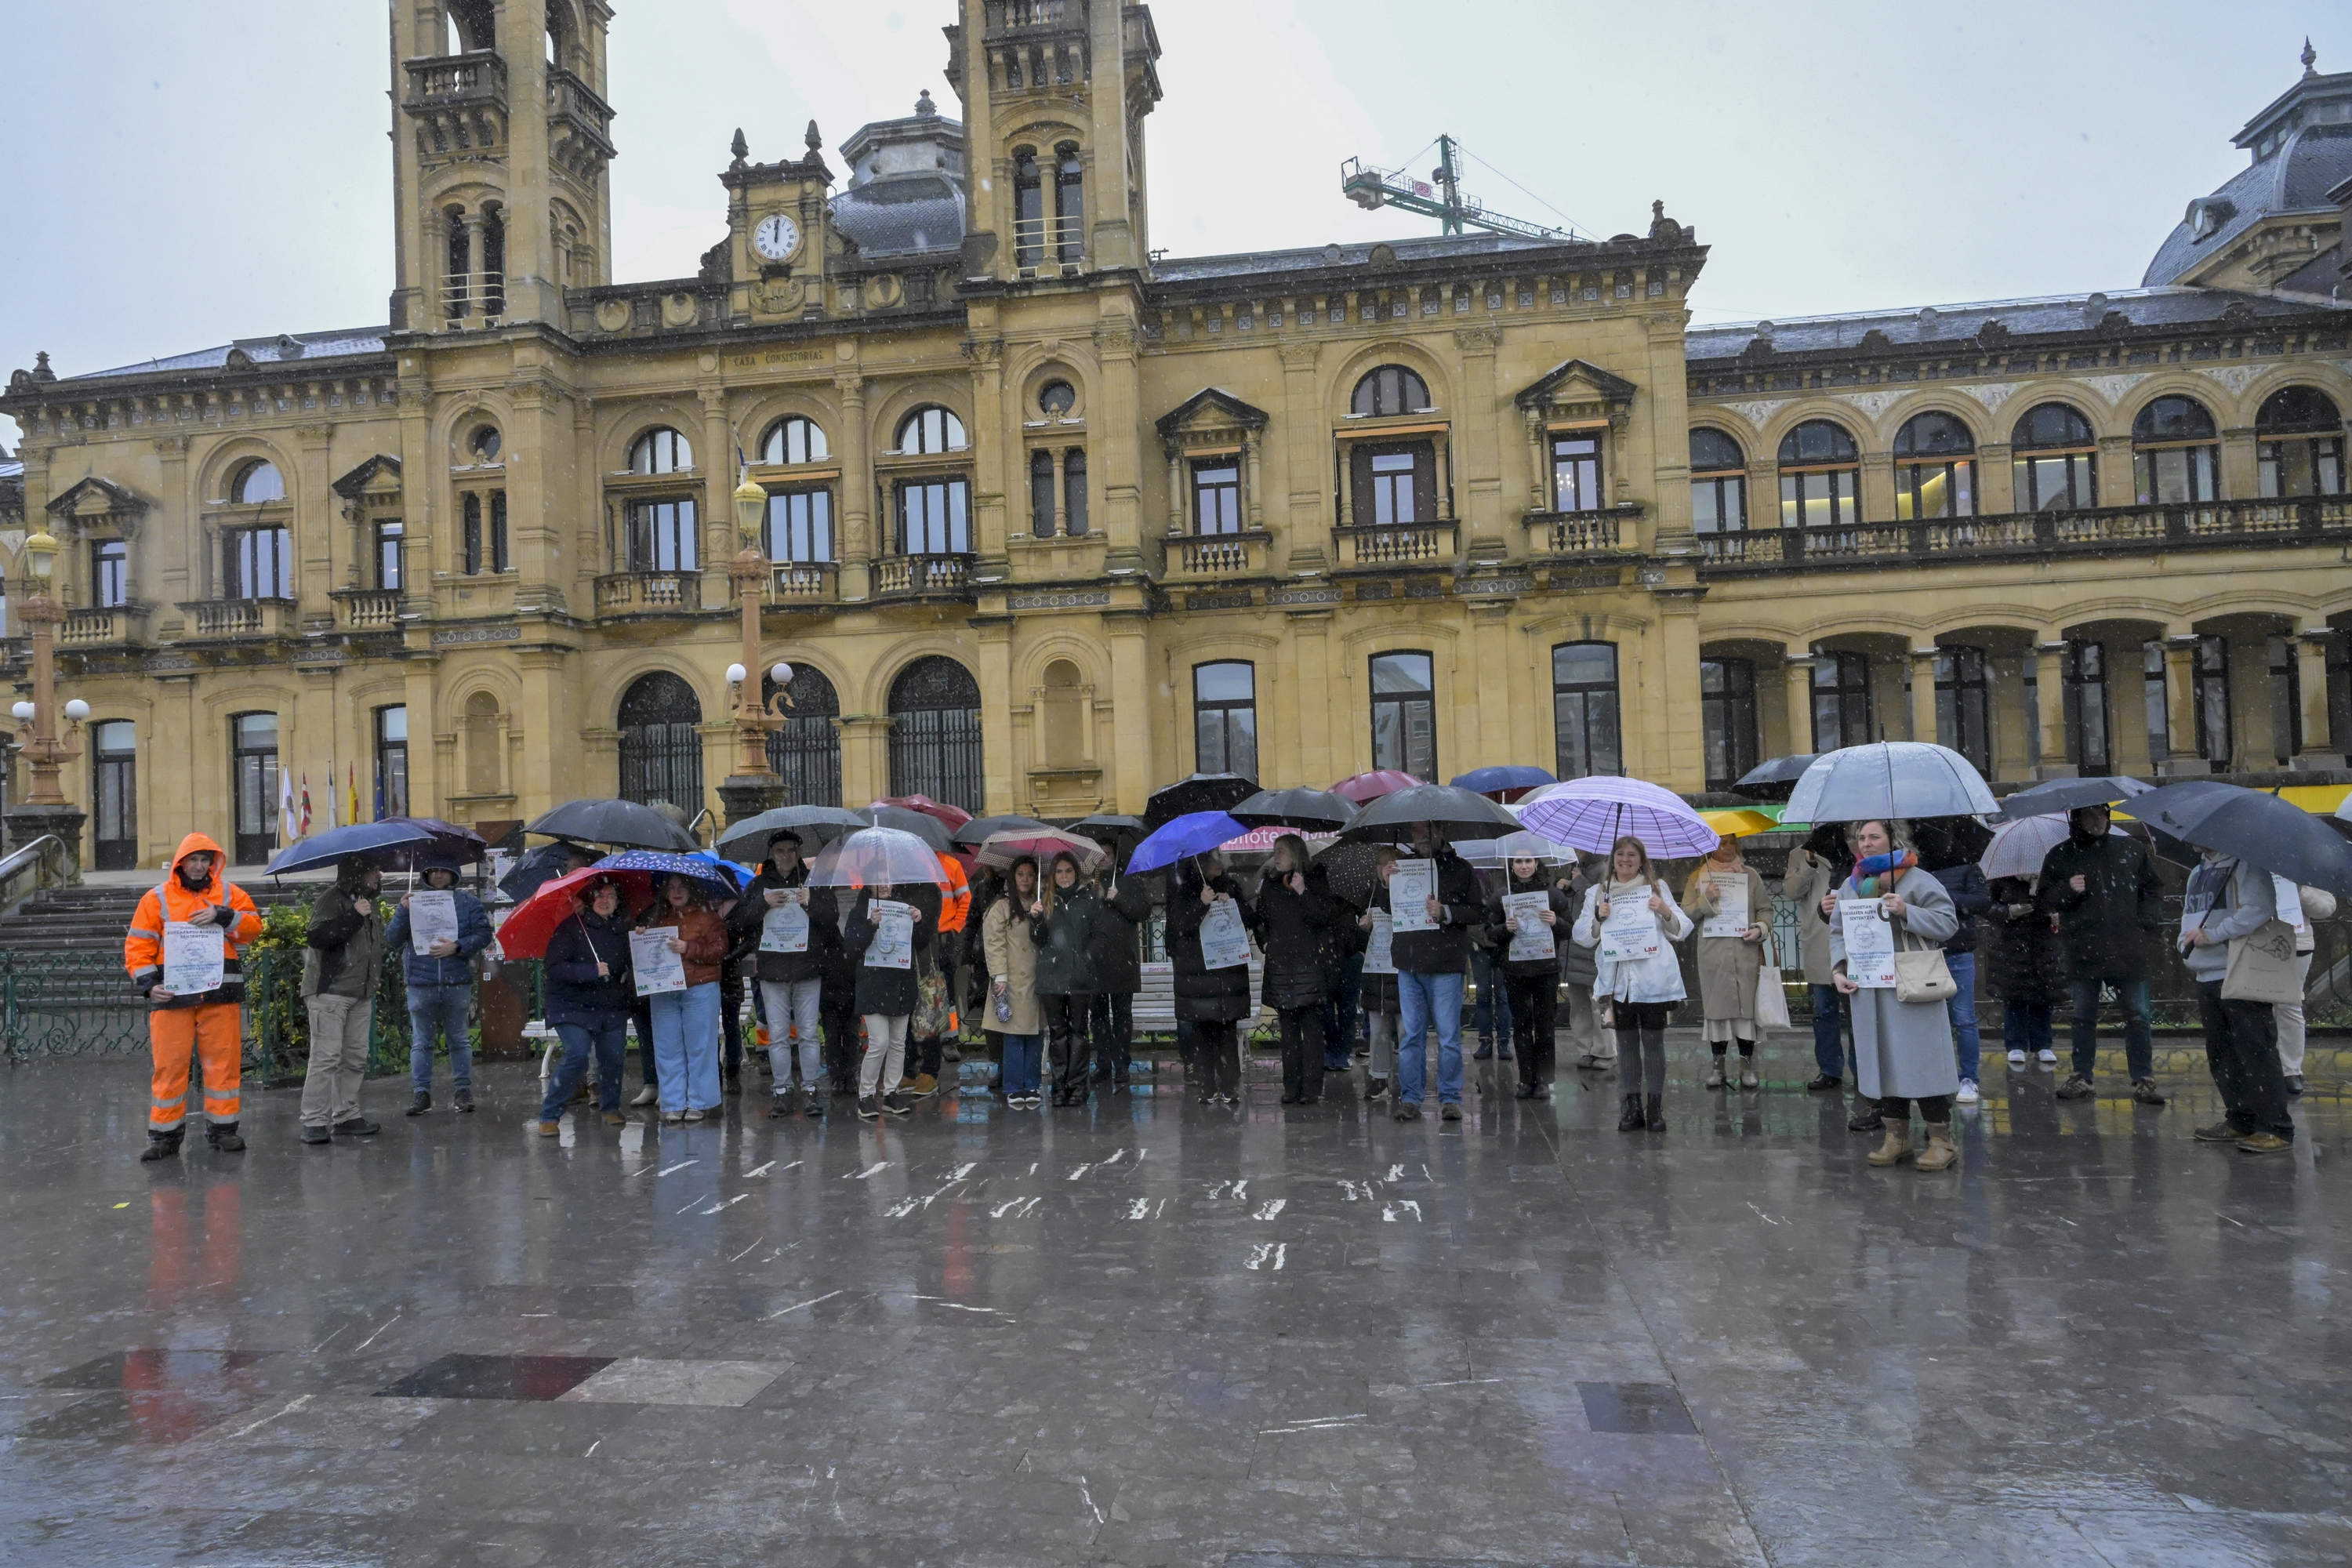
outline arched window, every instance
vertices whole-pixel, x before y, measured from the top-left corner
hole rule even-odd
[[[1046,767],[1053,769],[1075,769],[1085,762],[1084,705],[1081,700],[1082,675],[1072,660],[1055,659],[1045,668],[1037,706],[1040,751]]]
[[[1083,166],[1076,145],[1065,143],[1056,149],[1055,183],[1056,225],[1056,260],[1066,268],[1080,264],[1084,253]]]
[[[840,805],[842,802],[841,755],[838,723],[840,706],[836,689],[827,677],[811,666],[796,666],[785,693],[790,699],[782,723],[768,731],[767,754],[771,768],[784,780],[786,801],[798,805]],[[763,702],[772,702],[779,692],[772,675],[763,675]]]
[[[449,33],[447,47],[452,54],[495,48],[494,24],[494,7],[492,0],[447,0],[446,17]]]
[[[1254,665],[1245,661],[1218,661],[1193,667],[1197,772],[1231,773],[1255,780],[1257,770]]]
[[[627,689],[618,708],[620,796],[642,804],[667,802],[691,817],[702,811],[704,801],[700,724],[703,717],[698,697],[685,679],[669,671],[655,671],[638,679]]]
[[[1731,437],[1717,429],[1702,426],[1692,429],[1689,440],[1695,530],[1701,533],[1738,531],[1746,529],[1745,458],[1741,447]]]
[[[2344,492],[2344,428],[2336,404],[2313,387],[2298,385],[2284,388],[2266,398],[2256,416],[2259,492],[2264,499],[2339,494]]]
[[[1941,647],[1935,658],[1937,742],[1960,753],[1988,777],[1993,771],[1990,728],[1991,697],[1990,659],[1983,648],[1954,645]]]
[[[1375,769],[1397,769],[1426,781],[1439,776],[1434,714],[1433,660],[1426,651],[1378,654],[1370,658],[1372,761]]]
[[[266,460],[256,459],[247,463],[236,471],[229,489],[229,500],[236,504],[250,505],[285,500],[286,493],[281,474],[275,465]]]
[[[690,446],[683,436],[671,427],[659,426],[640,435],[630,448],[629,473],[640,475],[670,474],[692,470],[694,460]]]
[[[1065,456],[1064,511],[1066,534],[1074,538],[1085,536],[1089,530],[1087,458],[1083,449],[1071,449]]]
[[[940,405],[925,405],[909,414],[899,425],[895,450],[901,455],[931,455],[964,450],[968,445],[964,425],[954,413]]]
[[[1015,267],[1033,270],[1042,263],[1045,246],[1044,195],[1041,174],[1034,149],[1021,146],[1013,151]]]
[[[1812,528],[1853,525],[1860,521],[1858,503],[1859,452],[1852,435],[1841,426],[1824,419],[1801,423],[1780,443],[1778,455],[1782,526]]]
[[[1388,364],[1374,369],[1360,379],[1354,391],[1351,412],[1356,416],[1381,417],[1429,411],[1433,407],[1426,383],[1418,374],[1402,365]]]
[[[2057,402],[2037,405],[2016,423],[2012,435],[2015,504],[2022,510],[2067,510],[2098,505],[2095,437],[2087,421],[2073,407]]]
[[[1578,642],[1555,647],[1552,657],[1556,734],[1556,772],[1561,779],[1622,773],[1616,646],[1606,642]]]
[[[922,794],[976,813],[983,810],[984,786],[979,687],[970,672],[952,659],[933,655],[918,660],[897,677],[890,692],[890,784],[893,795]]]
[[[769,428],[761,445],[761,461],[768,465],[783,466],[803,464],[825,459],[830,453],[824,432],[813,421],[801,416],[791,416],[779,420]]]
[[[1931,410],[1913,416],[1899,429],[1894,444],[1896,518],[1903,521],[1974,516],[1973,437],[1968,426],[1950,414]]]
[[[2154,399],[2136,418],[2133,430],[2135,484],[2139,504],[2197,504],[2218,500],[2218,433],[2212,416],[2203,405],[2187,396],[2168,395]]]
[[[505,729],[500,705],[495,694],[486,690],[475,692],[467,700],[462,715],[466,792],[472,795],[495,796],[503,794]]]

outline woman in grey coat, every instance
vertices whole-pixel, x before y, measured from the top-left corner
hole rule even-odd
[[[1943,1001],[1904,1004],[1894,988],[1864,988],[1849,976],[1843,921],[1832,921],[1833,983],[1852,1013],[1858,1090],[1879,1103],[1885,1140],[1868,1158],[1873,1166],[1888,1166],[1912,1157],[1909,1114],[1915,1099],[1926,1125],[1927,1145],[1916,1157],[1916,1169],[1939,1172],[1956,1164],[1958,1154],[1950,1135],[1951,1105],[1959,1085],[1948,1012]],[[1853,838],[1858,864],[1835,894],[1841,901],[1876,899],[1883,917],[1893,926],[1895,952],[1936,950],[1958,931],[1958,918],[1949,895],[1933,875],[1920,869],[1904,822],[1868,821],[1856,825]]]

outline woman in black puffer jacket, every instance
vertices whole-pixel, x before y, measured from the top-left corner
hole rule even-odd
[[[1253,1015],[1247,964],[1211,970],[1204,964],[1200,932],[1204,919],[1218,903],[1236,903],[1246,924],[1250,908],[1218,855],[1213,853],[1181,861],[1169,907],[1166,943],[1172,969],[1173,1008],[1178,1020],[1194,1024],[1193,1068],[1198,1079],[1200,1102],[1237,1104],[1240,1078],[1240,1045],[1236,1026]]]
[[[1329,935],[1336,915],[1324,870],[1311,866],[1304,840],[1294,833],[1278,837],[1261,881],[1251,927],[1265,954],[1262,1000],[1277,1013],[1281,1032],[1285,1104],[1313,1104],[1320,1101],[1324,1068],[1324,1045],[1320,1030],[1320,1013],[1329,988],[1331,947]]]
[[[1048,882],[1031,917],[1032,942],[1036,951],[1036,993],[1047,1035],[1054,1083],[1051,1102],[1055,1107],[1085,1105],[1088,1098],[1087,1016],[1097,982],[1094,970],[1102,913],[1098,898],[1082,876],[1077,858],[1066,850],[1054,856]]]

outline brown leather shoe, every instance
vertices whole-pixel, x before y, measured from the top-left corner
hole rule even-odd
[[[540,1136],[545,1138],[554,1138],[560,1135],[560,1121],[552,1120],[541,1120],[537,1122],[537,1131]]]
[[[2264,1130],[2249,1134],[2238,1141],[2237,1147],[2242,1152],[2252,1154],[2271,1153],[2290,1151],[2293,1147],[2293,1141]]]

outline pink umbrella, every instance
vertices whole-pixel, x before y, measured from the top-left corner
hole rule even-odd
[[[1357,774],[1336,783],[1329,791],[1360,806],[1399,790],[1421,785],[1425,782],[1403,771],[1382,769]]]

